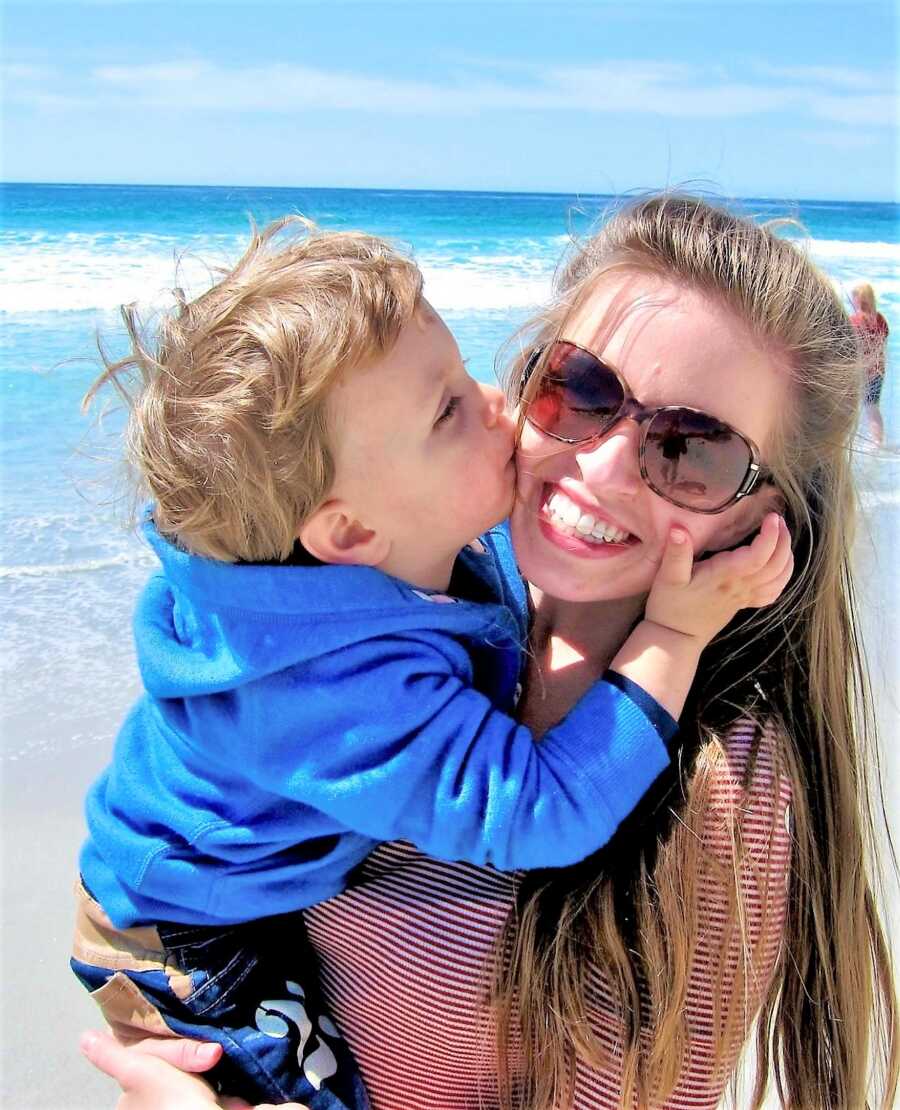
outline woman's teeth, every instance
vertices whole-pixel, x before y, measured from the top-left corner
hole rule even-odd
[[[578,537],[590,543],[622,543],[629,538],[630,534],[598,519],[590,513],[584,511],[564,495],[557,491],[550,497],[545,506],[545,511],[554,527],[563,534]]]

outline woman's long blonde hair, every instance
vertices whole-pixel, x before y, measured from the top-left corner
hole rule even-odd
[[[614,846],[627,860],[607,852],[570,869],[527,876],[498,954],[493,1000],[497,1011],[502,1104],[544,1110],[571,1103],[576,1057],[597,1068],[612,1062],[592,1029],[586,1001],[592,965],[602,968],[622,1030],[622,1104],[664,1104],[686,1069],[689,1040],[684,1005],[698,931],[696,896],[704,860],[700,841],[716,763],[731,724],[748,717],[775,727],[779,773],[788,777],[792,796],[791,876],[781,954],[757,1023],[754,1110],[761,1106],[770,1073],[783,1105],[821,1110],[857,1110],[877,1087],[882,1106],[891,1107],[898,1080],[896,1001],[890,958],[871,885],[876,826],[869,773],[878,769],[868,684],[857,624],[850,563],[855,509],[849,450],[861,399],[861,377],[852,327],[831,286],[800,249],[768,228],[691,196],[666,194],[631,203],[574,252],[557,277],[557,297],[529,329],[537,345],[559,336],[570,313],[610,270],[655,274],[702,293],[743,320],[762,344],[791,368],[793,405],[772,466],[794,542],[796,571],[777,605],[734,621],[704,655],[684,721],[681,770],[660,808],[667,817],[633,847]],[[748,1033],[747,999],[755,958],[736,865],[724,880],[723,897],[732,929],[742,936],[738,969],[716,968],[714,1059],[726,1073]],[[511,1081],[510,1044],[522,1041],[525,1071]],[[512,359],[510,389],[519,395],[525,358]]]

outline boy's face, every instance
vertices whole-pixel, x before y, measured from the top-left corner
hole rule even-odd
[[[329,496],[346,502],[359,522],[387,542],[387,556],[375,563],[381,570],[425,588],[446,589],[457,553],[472,539],[505,518],[511,510],[515,484],[513,419],[506,413],[501,391],[475,382],[466,372],[455,340],[440,317],[425,301],[403,329],[393,349],[377,362],[357,368],[336,384],[328,403],[336,477]]]

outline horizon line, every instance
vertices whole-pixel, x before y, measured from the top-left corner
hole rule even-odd
[[[0,187],[13,186],[40,186],[118,188],[222,189],[275,190],[294,191],[306,189],[347,192],[439,193],[467,195],[543,196],[558,197],[594,197],[606,199],[625,199],[668,190],[662,189],[636,189],[614,193],[604,193],[574,189],[563,191],[552,189],[510,189],[492,188],[486,189],[444,188],[424,186],[393,186],[375,185],[365,186],[240,184],[232,183],[221,184],[164,182],[21,180],[12,181],[0,180]],[[726,204],[732,201],[762,201],[774,203],[809,203],[880,204],[898,206],[900,199],[869,199],[832,197],[753,195],[726,195],[713,189],[671,189],[672,193],[687,192],[716,199]]]

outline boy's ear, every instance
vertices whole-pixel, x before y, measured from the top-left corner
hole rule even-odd
[[[298,534],[298,538],[305,550],[325,564],[337,564],[379,566],[390,553],[390,540],[369,528],[358,520],[347,503],[339,499],[332,499],[319,506],[303,524]]]

